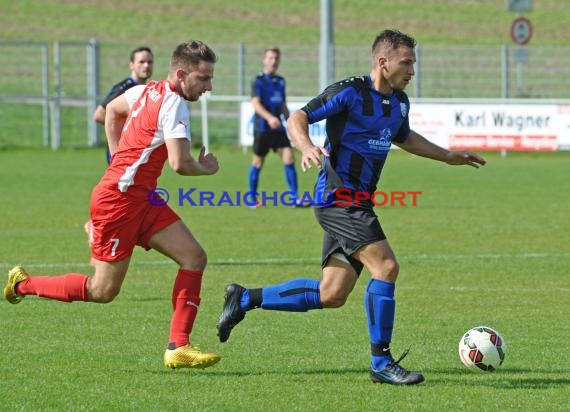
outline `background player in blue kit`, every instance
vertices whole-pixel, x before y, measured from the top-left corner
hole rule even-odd
[[[129,67],[131,71],[130,76],[122,80],[113,86],[103,100],[96,109],[93,115],[93,119],[100,124],[104,125],[105,121],[106,108],[107,104],[115,98],[123,93],[130,88],[139,84],[146,84],[152,75],[153,69],[153,53],[149,47],[143,46],[135,49],[131,52]],[[107,160],[110,164],[111,155],[107,146]]]
[[[410,128],[408,116],[410,105],[407,95],[403,92],[414,74],[415,52],[415,39],[396,30],[385,30],[375,38],[372,47],[372,69],[369,75],[350,78],[331,85],[300,110],[292,114],[288,122],[288,131],[294,144],[302,153],[302,167],[305,171],[315,164],[320,170],[315,188],[315,198],[327,199],[330,193],[332,203],[315,207],[315,214],[324,231],[322,255],[322,280],[306,279],[294,279],[284,283],[255,289],[248,289],[236,284],[227,286],[223,309],[218,322],[218,333],[221,343],[228,339],[232,329],[243,319],[247,310],[258,309],[304,312],[311,309],[334,308],[342,306],[353,289],[364,265],[371,275],[364,297],[371,347],[370,377],[372,381],[397,385],[419,384],[425,379],[422,374],[406,370],[399,363],[408,351],[395,361],[390,351],[395,314],[394,292],[399,265],[374,212],[372,203],[363,199],[362,193],[374,194],[391,145],[395,144],[410,153],[455,165],[468,165],[476,167],[485,164],[485,160],[475,154],[462,151],[449,151],[430,142]],[[308,135],[308,125],[326,119],[327,140],[324,148],[314,147]],[[334,201],[335,192],[342,188],[354,195],[351,205],[342,205]]]
[[[289,119],[289,112],[286,101],[286,83],[284,78],[277,74],[280,62],[281,53],[279,48],[275,47],[265,49],[263,61],[263,72],[256,76],[252,83],[251,100],[255,112],[254,117],[254,130],[253,157],[249,172],[249,192],[257,192],[260,173],[264,165],[265,158],[270,150],[278,152],[284,165],[285,177],[290,191],[294,194],[296,206],[304,206],[297,201],[298,191],[298,181],[295,166],[295,158],[281,117]],[[247,199],[254,204],[257,199]],[[255,206],[261,206],[260,202]]]

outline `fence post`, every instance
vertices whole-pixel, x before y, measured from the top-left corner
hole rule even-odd
[[[42,105],[43,125],[43,146],[47,148],[49,145],[50,123],[49,118],[49,107],[50,103],[49,90],[49,57],[48,44],[46,43],[41,45],[42,73],[42,93],[43,101]]]
[[[237,70],[238,76],[238,95],[243,96],[245,93],[245,47],[244,43],[239,43],[238,48],[237,64],[238,64]]]
[[[419,45],[416,45],[415,51],[416,57],[416,61],[415,76],[413,77],[414,91],[414,98],[420,98],[421,96],[421,49]]]
[[[87,122],[88,146],[92,147],[98,145],[99,141],[98,128],[97,124],[93,119],[93,114],[97,107],[97,103],[99,87],[100,71],[100,52],[99,54],[100,46],[97,39],[91,38],[87,47],[87,113],[86,111]]]
[[[50,102],[51,116],[51,148],[55,150],[59,149],[61,145],[61,113],[60,109],[61,103],[61,54],[59,41],[54,41],[54,60],[55,94]]]
[[[319,79],[320,91],[324,90],[328,85],[332,83],[335,75],[334,70],[335,60],[333,52],[334,52],[334,42],[333,38],[334,34],[333,29],[333,0],[320,0],[320,36],[319,59]]]
[[[208,120],[208,99],[211,92],[204,92],[200,98],[201,108],[202,143],[205,148],[207,154],[209,151],[209,143]]]
[[[501,69],[502,71],[501,76],[502,82],[501,93],[501,97],[505,99],[509,97],[509,49],[508,45],[504,44],[501,48],[501,55],[502,53],[501,60],[502,64]]]

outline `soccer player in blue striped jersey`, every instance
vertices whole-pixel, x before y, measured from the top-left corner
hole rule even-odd
[[[256,193],[258,188],[260,174],[265,162],[265,158],[271,149],[281,156],[284,167],[285,179],[295,199],[294,206],[308,206],[298,201],[298,180],[295,165],[295,159],[287,133],[282,121],[288,119],[290,114],[286,103],[286,80],[277,73],[280,63],[281,53],[279,47],[271,47],[264,50],[263,65],[263,71],[252,81],[251,102],[255,112],[254,117],[254,136],[252,161],[249,171],[249,192]],[[263,205],[255,199],[248,199],[256,207]]]
[[[397,30],[385,30],[376,37],[372,46],[372,68],[369,75],[348,78],[330,86],[300,110],[292,114],[288,122],[288,131],[295,146],[302,154],[301,166],[305,171],[315,165],[320,170],[315,187],[315,199],[323,199],[322,204],[315,207],[315,214],[324,231],[322,255],[322,280],[300,278],[276,285],[248,289],[236,284],[227,286],[223,309],[218,322],[218,336],[223,343],[228,339],[232,329],[244,318],[247,311],[257,308],[272,310],[304,312],[312,309],[337,308],[343,305],[353,289],[364,266],[371,274],[364,298],[371,348],[370,379],[374,382],[402,385],[418,384],[424,381],[423,374],[406,370],[400,363],[407,351],[395,361],[390,351],[395,315],[395,284],[399,271],[399,265],[374,212],[372,203],[363,193],[371,197],[375,190],[392,143],[413,154],[454,165],[469,165],[475,167],[486,164],[484,158],[469,152],[447,150],[432,143],[410,128],[409,119],[410,103],[404,90],[414,76],[415,50],[415,39]],[[308,135],[308,125],[326,119],[327,140],[322,148],[313,145]],[[338,202],[338,190],[342,188],[343,202]],[[345,201],[346,194],[352,194],[350,203]]]

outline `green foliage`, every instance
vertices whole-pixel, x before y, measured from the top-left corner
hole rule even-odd
[[[213,368],[201,371],[168,371],[161,362],[168,335],[171,289],[177,266],[154,251],[137,250],[120,296],[112,304],[59,303],[28,296],[19,306],[0,300],[0,381],[0,397],[5,410],[106,410],[278,411],[455,410],[566,411],[570,376],[567,351],[570,328],[565,315],[570,311],[568,211],[568,153],[487,155],[489,163],[480,170],[449,166],[397,152],[390,155],[379,190],[422,191],[417,206],[376,208],[402,267],[396,291],[397,305],[393,350],[396,354],[412,346],[404,366],[424,373],[427,381],[418,387],[400,388],[371,384],[367,376],[369,346],[362,297],[369,275],[364,272],[344,308],[303,313],[251,311],[226,344],[217,342],[215,326],[226,284],[235,281],[254,287],[281,282],[294,277],[319,277],[321,232],[311,211],[272,206],[255,210],[244,207],[196,207],[171,205],[184,219],[210,255],[204,282],[201,308],[191,340],[205,349],[220,351],[223,360]],[[88,215],[90,190],[104,171],[104,150],[0,151],[3,197],[0,224],[0,268],[4,273],[14,265],[22,264],[33,274],[58,275],[70,272],[92,273],[83,224]],[[224,147],[214,149],[222,168],[214,177],[184,178],[166,170],[159,183],[176,198],[177,188],[233,193],[245,190],[250,154]],[[487,323],[501,332],[508,344],[505,364],[494,374],[475,374],[463,367],[457,355],[457,343],[467,328]],[[286,191],[281,164],[272,154],[261,176],[260,191]],[[302,190],[311,190],[315,170],[300,175]]]

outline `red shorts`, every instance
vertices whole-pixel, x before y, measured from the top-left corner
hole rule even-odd
[[[150,250],[148,243],[152,235],[181,219],[168,205],[154,206],[148,201],[146,193],[138,193],[134,190],[123,193],[117,190],[97,185],[93,190],[91,200],[92,240],[92,257],[99,260],[108,262],[119,261],[131,256],[133,249],[137,245]]]

